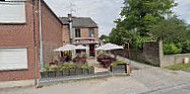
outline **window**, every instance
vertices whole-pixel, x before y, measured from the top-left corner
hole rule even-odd
[[[0,3],[0,23],[24,23],[26,22],[25,11],[25,2],[4,2],[1,0]],[[7,1],[12,1],[10,0],[4,0]],[[13,0],[15,1],[17,0]]]
[[[89,37],[94,37],[94,30],[95,29],[91,28],[89,30]]]
[[[28,68],[28,64],[27,61],[28,63],[27,59],[28,61],[27,56],[27,49],[25,48],[14,48],[16,49],[12,48],[14,49],[0,49],[0,70],[15,70],[26,69]]]
[[[81,34],[80,29],[75,29],[75,37],[81,37]]]

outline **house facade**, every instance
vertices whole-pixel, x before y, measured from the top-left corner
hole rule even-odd
[[[66,39],[70,39],[71,43],[75,45],[81,45],[85,46],[89,48],[87,51],[87,54],[89,54],[89,56],[95,56],[95,48],[97,44],[98,46],[99,42],[99,37],[98,39],[99,35],[98,35],[99,33],[98,26],[91,18],[87,17],[72,17],[72,15],[70,14],[68,14],[68,17],[60,17],[61,20],[63,24],[68,26],[69,27],[67,28],[72,27],[72,29],[68,29],[67,33],[69,37],[69,38]]]
[[[18,0],[14,0],[15,2],[8,2],[0,1],[0,81],[22,80],[27,80],[37,78],[39,78],[40,62],[40,54],[43,54],[43,63],[48,63],[52,61],[52,60],[56,58],[54,54],[53,49],[62,46],[63,42],[63,36],[62,38],[63,31],[65,27],[44,1],[42,1],[41,6],[41,18],[42,44],[42,53],[40,53],[40,42],[39,21],[39,17],[38,4],[37,0],[34,7],[31,1],[27,1],[21,2],[16,2]]]

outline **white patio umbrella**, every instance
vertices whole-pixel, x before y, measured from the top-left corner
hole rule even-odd
[[[65,45],[56,49],[53,50],[58,52],[63,51],[72,51],[72,59],[75,57],[73,57],[75,53],[75,50],[76,46],[71,44],[66,44],[68,45]]]
[[[101,46],[100,46],[94,50],[102,50],[106,51],[111,50],[123,49],[123,47],[115,44],[110,43],[106,43],[108,44],[105,44]]]
[[[76,46],[74,45],[69,44],[65,45],[56,49],[53,50],[55,51],[69,51],[77,49],[76,48]]]
[[[78,45],[78,47],[77,45],[75,49],[78,50],[87,50],[88,48],[82,45]]]

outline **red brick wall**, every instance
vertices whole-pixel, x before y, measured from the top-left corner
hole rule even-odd
[[[61,31],[63,31],[62,35],[63,45],[69,44],[70,42],[69,35],[70,37],[69,32],[69,26],[67,25],[63,25],[63,30]]]
[[[48,63],[52,61],[57,60],[58,53],[54,52],[53,49],[55,49],[63,45],[62,38],[62,27],[63,27],[61,22],[57,19],[55,15],[53,15],[51,11],[49,11],[47,6],[43,3],[42,4],[42,32],[43,38],[42,36],[43,40],[43,55],[44,63]]]
[[[15,25],[0,25],[0,48],[11,48],[26,47],[28,50],[28,68],[27,70],[9,71],[0,71],[0,81],[15,80],[33,79],[35,75],[34,70],[34,49],[33,32],[33,19],[32,21],[33,16],[32,9],[32,5],[30,3],[26,3],[26,24],[19,25],[13,24]]]
[[[89,29],[91,28],[80,28],[81,34],[81,38],[88,38],[89,36]],[[94,34],[95,41],[98,41],[99,33],[98,28],[94,28],[94,32],[95,36]],[[75,38],[75,28],[73,28],[73,38]]]

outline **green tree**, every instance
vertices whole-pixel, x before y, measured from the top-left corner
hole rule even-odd
[[[105,43],[108,43],[109,41],[109,36],[105,35],[101,35],[100,40],[101,40]]]
[[[174,44],[181,42],[185,42],[183,41],[187,40],[188,36],[187,37],[188,33],[187,24],[182,20],[181,20],[176,17],[171,17],[173,18],[170,18],[166,20],[164,20],[155,25],[150,28],[150,30],[153,36],[156,40],[160,40],[160,39],[167,43],[176,43]]]
[[[160,21],[164,19],[166,15],[170,14],[172,13],[171,8],[177,5],[176,4],[174,1],[175,0],[124,0],[124,6],[120,14],[121,18],[117,19],[118,20],[114,21],[126,30],[130,31],[132,30],[136,30],[141,33],[139,34],[142,36],[147,36],[149,31],[149,27],[150,27]]]
[[[141,37],[139,33],[140,32],[132,31],[127,31],[123,28],[118,26],[117,27],[112,29],[112,31],[109,36],[110,40],[110,42],[120,45],[129,43],[131,47],[131,48],[136,49],[142,49],[144,43],[148,41],[151,41],[152,39],[152,37]]]

